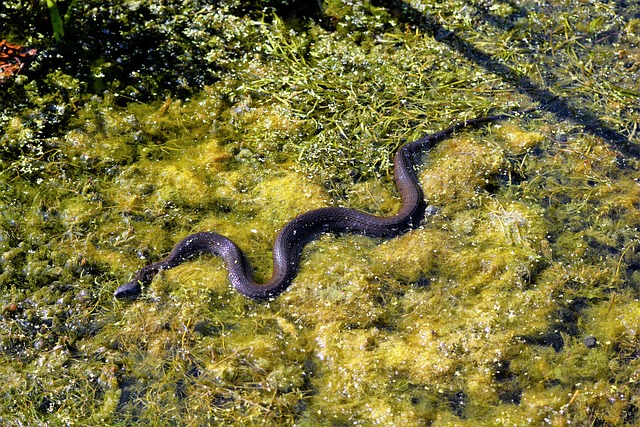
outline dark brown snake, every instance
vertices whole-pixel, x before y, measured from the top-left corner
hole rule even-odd
[[[394,179],[402,201],[398,214],[388,217],[382,217],[343,207],[327,207],[309,211],[294,218],[281,229],[275,240],[273,250],[273,275],[267,283],[260,284],[253,281],[248,262],[239,247],[225,236],[212,232],[201,232],[189,235],[178,243],[164,259],[144,267],[135,275],[131,281],[117,288],[114,294],[116,298],[136,298],[159,271],[173,268],[198,255],[209,253],[219,256],[224,260],[230,281],[237,290],[246,297],[256,300],[266,300],[277,296],[289,287],[298,270],[300,256],[304,244],[321,233],[355,233],[375,237],[393,237],[404,233],[419,226],[425,214],[426,206],[422,190],[415,172],[413,160],[416,154],[430,149],[437,143],[459,129],[529,113],[537,108],[533,108],[519,113],[495,115],[464,121],[438,132],[408,143],[399,148],[394,157]]]

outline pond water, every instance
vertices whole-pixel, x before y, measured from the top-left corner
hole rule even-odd
[[[39,48],[36,60],[3,86],[0,149],[0,369],[4,383],[0,417],[3,425],[449,425],[631,425],[638,422],[640,368],[638,364],[640,180],[637,131],[639,86],[638,10],[609,4],[538,3],[396,2],[392,5],[334,1],[323,2],[323,13],[303,15],[304,4],[289,15],[268,2],[74,2],[61,42],[51,41],[46,11],[14,1],[0,7],[0,19],[22,19],[32,37],[7,24],[15,43]],[[198,231],[216,231],[231,238],[246,254],[258,282],[271,277],[273,241],[279,229],[298,214],[323,206],[344,206],[384,216],[394,215],[401,203],[393,183],[392,155],[401,145],[470,118],[537,106],[543,110],[455,133],[424,154],[416,171],[430,208],[421,226],[393,239],[374,239],[357,235],[323,235],[304,246],[300,270],[290,289],[263,304],[246,299],[230,286],[222,260],[204,256],[158,275],[136,301],[115,301],[112,293],[141,267],[164,257],[181,238]]]

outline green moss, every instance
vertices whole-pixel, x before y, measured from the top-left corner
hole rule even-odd
[[[375,6],[367,2],[326,1],[323,21],[283,21],[262,3],[233,1],[195,10],[183,2],[80,2],[68,34],[78,34],[79,45],[60,45],[56,61],[43,38],[39,50],[50,53],[6,89],[0,119],[0,375],[4,381],[0,425],[66,425],[79,422],[110,425],[513,425],[632,425],[637,422],[638,274],[638,185],[640,165],[636,155],[638,111],[636,23],[633,7],[564,2],[493,5],[455,1]],[[249,301],[230,287],[222,261],[206,256],[159,274],[137,302],[114,301],[112,291],[141,267],[166,255],[177,241],[192,232],[210,230],[229,236],[246,252],[259,282],[271,276],[271,249],[276,232],[297,214],[323,206],[346,206],[380,215],[393,215],[400,204],[392,179],[392,154],[400,145],[464,119],[523,108],[546,100],[545,90],[561,96],[563,114],[540,112],[458,132],[426,152],[417,172],[431,212],[420,227],[389,241],[351,235],[321,236],[306,246],[294,285],[275,300],[262,304]],[[605,134],[563,118],[564,111],[610,129]],[[6,16],[27,17],[23,4],[10,10],[4,2],[0,9]],[[626,152],[604,136],[616,133],[629,139]],[[36,35],[33,17],[19,22]],[[111,31],[96,37],[96,21]]]

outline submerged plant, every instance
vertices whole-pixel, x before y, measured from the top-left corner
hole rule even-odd
[[[54,39],[57,41],[61,41],[64,37],[65,33],[64,29],[71,19],[74,8],[76,7],[79,0],[72,0],[69,4],[66,12],[63,17],[61,17],[58,5],[61,3],[56,0],[46,0],[48,11],[49,9],[49,14],[53,31]]]
[[[581,2],[523,2],[504,5],[450,1],[376,2],[329,0],[322,20],[284,20],[254,3],[231,0],[200,2],[80,1],[58,51],[39,46],[43,58],[0,98],[0,369],[3,384],[0,424],[9,426],[84,423],[106,425],[506,425],[629,425],[638,424],[638,298],[639,160],[633,149],[637,139],[636,28],[632,8]],[[141,266],[162,258],[179,239],[194,232],[212,230],[228,235],[244,249],[259,281],[271,274],[271,246],[278,229],[298,214],[321,206],[346,206],[388,216],[399,209],[390,166],[391,154],[403,143],[447,127],[452,122],[539,104],[548,92],[562,95],[548,111],[453,135],[426,153],[417,171],[430,213],[418,229],[386,242],[361,236],[322,236],[303,250],[300,272],[293,285],[278,298],[259,305],[232,291],[219,259],[202,257],[156,277],[140,301],[123,305],[111,296]],[[2,2],[0,16],[21,16],[29,2]]]

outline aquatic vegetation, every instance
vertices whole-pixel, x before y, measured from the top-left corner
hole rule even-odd
[[[0,4],[0,19],[24,23],[5,27],[43,53],[6,91],[0,102],[0,369],[4,384],[0,410],[1,425],[69,425],[81,420],[98,425],[517,425],[632,425],[638,423],[640,246],[638,123],[637,9],[612,3],[555,2],[539,3],[326,1],[322,17],[279,16],[272,1],[228,2],[79,2],[60,45],[47,41],[50,23],[24,1]],[[231,290],[221,260],[205,256],[157,276],[138,302],[124,304],[113,299],[112,292],[143,265],[163,257],[179,239],[195,231],[214,230],[231,237],[246,253],[260,281],[271,275],[271,245],[278,229],[297,214],[320,206],[341,205],[389,216],[400,204],[392,184],[391,155],[400,145],[457,121],[496,112],[513,111],[549,101],[553,93],[561,96],[545,111],[454,134],[425,155],[418,172],[430,208],[422,227],[388,241],[357,236],[323,236],[305,246],[300,273],[291,288],[275,300],[260,305]]]

